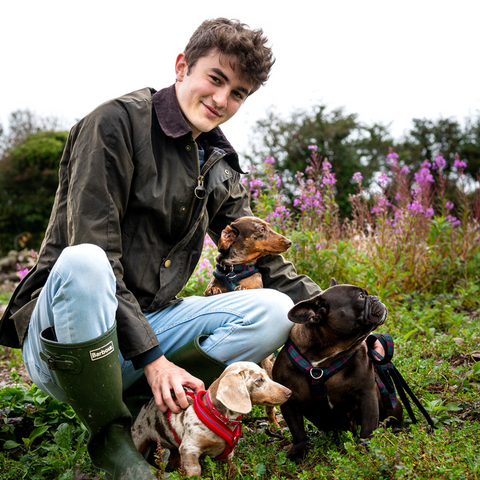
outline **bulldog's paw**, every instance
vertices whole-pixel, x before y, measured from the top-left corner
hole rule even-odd
[[[222,292],[220,288],[214,287],[208,287],[204,293],[205,296],[209,296],[221,294]]]
[[[297,464],[298,464],[302,463],[306,455],[307,451],[307,444],[305,443],[301,443],[299,444],[293,444],[289,450],[286,455],[289,460],[293,461]]]

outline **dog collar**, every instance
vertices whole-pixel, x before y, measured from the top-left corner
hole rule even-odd
[[[216,268],[213,272],[213,275],[224,282],[229,292],[230,291],[234,291],[239,285],[239,281],[245,278],[247,278],[259,272],[258,268],[254,265],[222,265],[216,264]]]
[[[337,373],[351,361],[357,352],[357,350],[337,360],[326,367],[325,368],[315,367],[305,358],[301,355],[298,349],[289,337],[284,347],[288,357],[297,368],[309,377],[309,384],[312,396],[315,400],[325,399],[327,395],[327,391],[324,383],[332,376]]]
[[[219,436],[226,441],[226,446],[224,452],[220,455],[215,458],[217,459],[222,459],[229,455],[237,444],[241,434],[241,415],[235,420],[230,420],[219,412],[214,406],[211,401],[209,393],[205,391],[201,391],[195,396],[194,403],[194,408],[198,417],[211,431]],[[205,405],[202,401],[202,397],[205,393]]]
[[[191,392],[186,391],[185,394],[194,399],[193,406],[197,416],[206,427],[226,441],[226,446],[224,452],[215,459],[220,459],[224,458],[230,454],[236,446],[241,435],[241,415],[235,420],[230,420],[219,412],[213,405],[207,391],[199,391],[196,395]],[[171,423],[171,410],[169,409],[166,416],[168,423],[176,442],[180,447],[181,441]],[[202,395],[205,395],[205,399],[206,405],[202,402]]]

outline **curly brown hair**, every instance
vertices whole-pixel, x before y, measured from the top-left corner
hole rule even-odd
[[[268,40],[263,34],[263,29],[251,30],[248,25],[241,23],[237,20],[230,20],[223,17],[211,20],[206,20],[199,26],[190,39],[185,49],[184,54],[188,66],[187,75],[195,65],[198,59],[214,51],[220,53],[220,59],[223,55],[235,58],[235,62],[229,64],[233,70],[239,69],[239,76],[253,86],[250,95],[267,82],[271,68],[275,61],[271,48],[265,46]]]

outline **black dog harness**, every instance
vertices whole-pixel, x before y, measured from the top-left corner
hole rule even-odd
[[[230,291],[234,291],[239,285],[239,281],[245,278],[247,278],[259,272],[255,265],[222,265],[216,264],[216,268],[213,272],[213,275],[218,279],[222,280],[225,284],[229,292]]]
[[[315,367],[306,359],[301,355],[298,349],[289,337],[285,345],[287,355],[297,368],[308,376],[310,389],[312,396],[315,400],[327,400],[327,391],[324,383],[332,376],[337,373],[351,361],[357,352],[356,350],[353,352],[337,360],[325,368]]]
[[[367,339],[368,354],[374,364],[376,381],[384,404],[387,408],[394,409],[397,404],[396,388],[413,423],[418,423],[406,394],[410,396],[425,418],[430,426],[434,428],[433,421],[411,390],[406,382],[391,361],[394,351],[393,338],[388,334],[371,333]],[[312,397],[317,400],[327,403],[327,392],[325,383],[328,379],[347,365],[353,358],[357,350],[337,360],[325,368],[314,367],[310,362],[301,355],[298,349],[289,337],[284,347],[288,357],[297,368],[307,376]],[[380,341],[385,351],[385,358],[372,348],[376,340]]]

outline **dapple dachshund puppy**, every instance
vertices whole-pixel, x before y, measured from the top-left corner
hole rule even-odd
[[[218,244],[219,253],[216,259],[217,266],[213,276],[205,292],[207,296],[238,290],[263,288],[262,276],[255,267],[257,260],[261,257],[271,254],[279,254],[284,252],[290,247],[292,242],[285,237],[275,232],[267,222],[255,217],[241,217],[230,224],[222,232]]]
[[[132,428],[132,435],[135,446],[143,455],[152,441],[156,444],[158,436],[163,448],[170,449],[169,469],[183,467],[188,475],[201,475],[199,459],[203,455],[230,460],[233,456],[233,449],[241,432],[240,420],[242,415],[251,411],[253,405],[280,405],[286,401],[291,394],[290,390],[271,380],[265,371],[253,362],[235,362],[226,368],[220,377],[212,383],[207,392],[199,392],[195,397],[192,393],[187,409],[177,414],[170,412],[163,414],[157,407],[154,399],[143,406]]]
[[[394,411],[384,408],[376,382],[374,367],[365,347],[364,340],[376,328],[384,323],[388,311],[377,297],[369,295],[364,289],[353,285],[339,285],[333,278],[330,287],[310,300],[300,302],[291,309],[288,316],[294,324],[288,341],[279,354],[273,366],[273,379],[287,386],[292,392],[290,399],[281,406],[282,414],[292,434],[293,444],[286,457],[298,463],[302,461],[307,451],[307,439],[303,417],[307,417],[319,430],[328,431],[335,429],[357,431],[357,426],[361,427],[360,438],[368,438],[384,418],[395,417],[399,424],[403,417],[403,410],[399,401]],[[395,422],[392,418],[391,425]]]

